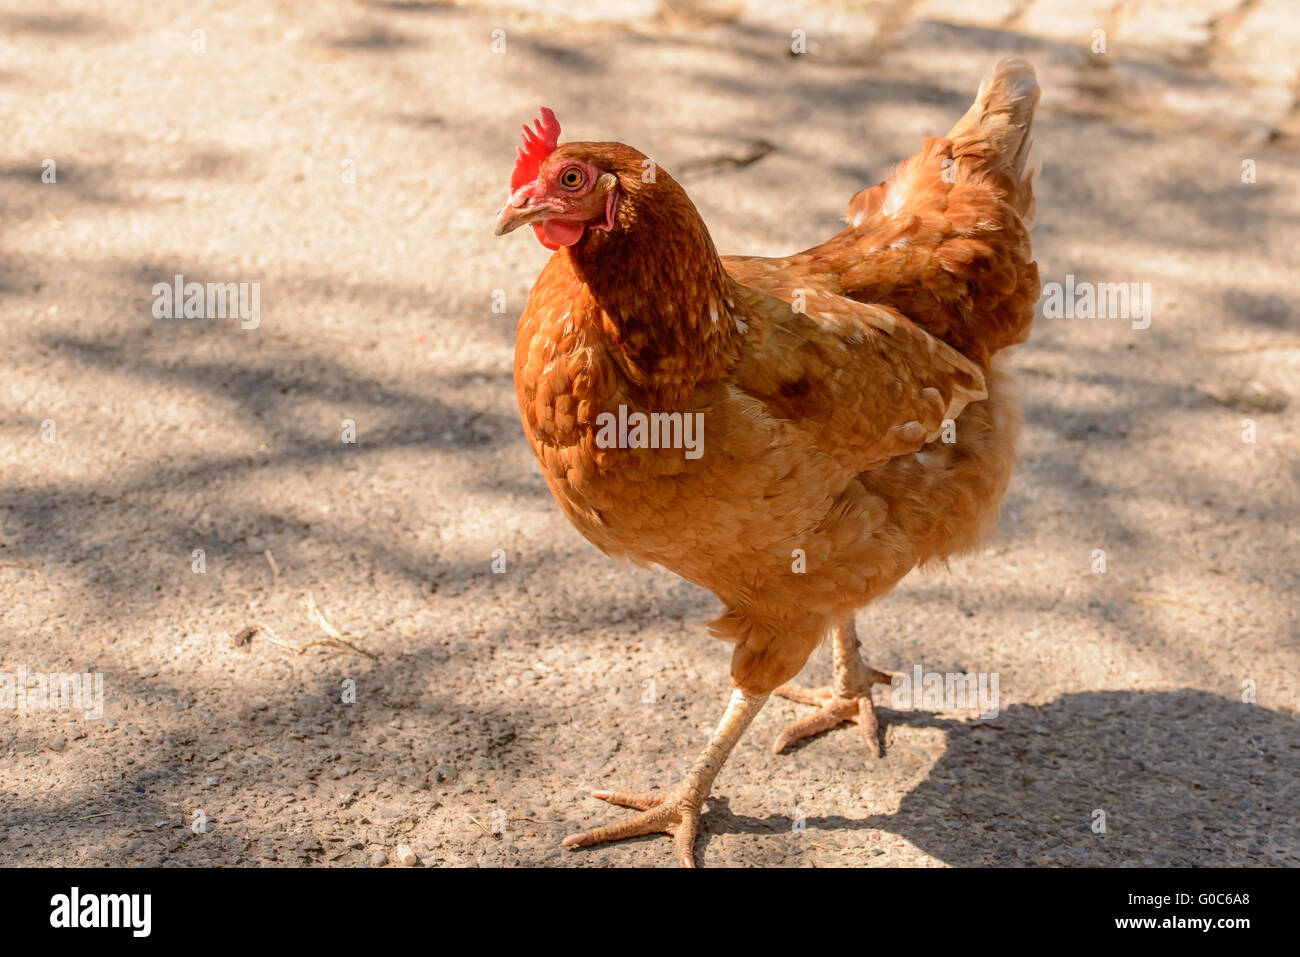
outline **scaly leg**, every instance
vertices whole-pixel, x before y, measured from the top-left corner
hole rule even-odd
[[[873,684],[891,684],[891,676],[868,666],[861,659],[854,620],[851,615],[833,631],[833,684],[829,687],[806,690],[787,685],[776,688],[776,694],[797,702],[817,706],[819,710],[812,715],[787,727],[774,742],[773,751],[778,754],[795,741],[815,735],[847,721],[856,722],[864,744],[876,758],[882,755],[879,725],[872,701],[871,690]]]
[[[596,791],[592,796],[610,803],[635,809],[642,812],[620,823],[600,827],[567,837],[562,844],[576,848],[653,833],[667,833],[674,837],[679,863],[685,867],[694,867],[693,849],[703,804],[720,769],[752,720],[767,701],[768,695],[750,695],[736,688],[732,693],[724,714],[705,749],[697,759],[686,777],[676,788],[664,794],[615,791]]]

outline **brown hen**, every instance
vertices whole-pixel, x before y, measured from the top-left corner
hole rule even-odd
[[[663,566],[714,593],[726,606],[711,630],[733,644],[731,699],[713,737],[682,783],[664,793],[597,792],[596,796],[641,812],[621,823],[571,836],[566,845],[581,846],[654,832],[674,833],[679,861],[690,866],[702,805],[727,755],[772,691],[819,708],[777,738],[776,749],[845,721],[856,721],[870,752],[881,753],[870,687],[891,679],[860,660],[853,615],[916,567],[969,549],[991,530],[1012,470],[1020,410],[1010,383],[993,356],[1028,336],[1039,285],[1027,232],[1034,201],[1026,161],[1038,89],[1031,66],[1015,59],[1002,61],[983,81],[973,106],[945,138],[931,138],[887,180],[852,197],[846,229],[818,246],[785,258],[719,257],[702,220],[681,186],[642,154],[620,143],[558,143],[559,128],[550,112],[525,136],[497,233],[528,223],[554,253],[535,283],[517,331],[515,382],[523,427],[554,497],[581,533],[607,553]],[[785,687],[829,632],[834,641],[834,684],[814,692]]]

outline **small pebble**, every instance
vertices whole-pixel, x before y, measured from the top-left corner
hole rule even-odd
[[[398,845],[394,853],[394,859],[400,866],[407,867],[414,866],[417,862],[417,856],[413,850],[407,845]]]

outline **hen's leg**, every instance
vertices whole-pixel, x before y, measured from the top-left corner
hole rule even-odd
[[[665,793],[642,793],[619,791],[596,791],[593,796],[614,804],[635,809],[642,812],[617,824],[607,825],[567,837],[562,844],[574,848],[653,833],[667,833],[674,837],[679,864],[686,867],[694,867],[693,848],[703,804],[720,769],[752,720],[766,702],[769,695],[750,695],[738,689],[733,691],[723,716],[706,747],[697,759],[684,780],[674,789]]]
[[[795,741],[814,735],[848,721],[856,722],[864,744],[875,757],[882,755],[879,726],[872,701],[871,690],[873,684],[891,684],[891,676],[869,667],[861,660],[854,618],[850,616],[833,630],[833,677],[831,687],[805,690],[786,685],[775,689],[776,694],[801,703],[817,706],[818,710],[812,715],[787,727],[777,738],[773,746],[774,753],[779,753]]]

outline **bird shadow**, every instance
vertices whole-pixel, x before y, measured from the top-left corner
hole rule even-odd
[[[857,817],[848,812],[806,815],[800,835],[786,816],[753,817],[732,812],[726,797],[712,797],[702,823],[699,858],[707,865],[710,836],[735,833],[780,834],[796,863],[811,841],[839,840],[847,851],[853,832],[880,831],[900,836],[922,851],[951,866],[1293,866],[1300,857],[1300,823],[1289,812],[1300,784],[1300,723],[1295,714],[1196,690],[1104,691],[1066,694],[1042,706],[1016,704],[987,721],[950,720],[918,713],[880,712],[890,723],[942,728],[945,749],[922,782],[908,792],[895,812]],[[868,783],[875,766],[884,771],[891,759],[887,751],[883,764],[863,763],[861,778]]]

